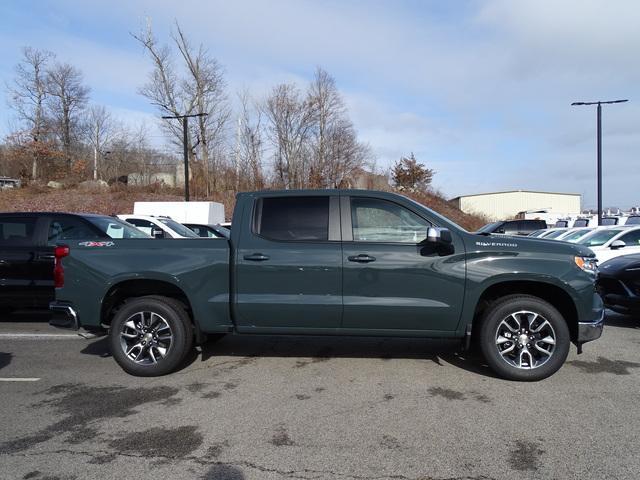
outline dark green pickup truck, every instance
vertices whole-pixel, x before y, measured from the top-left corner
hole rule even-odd
[[[53,325],[107,331],[114,359],[130,374],[145,376],[161,375],[176,370],[195,342],[202,342],[208,334],[291,334],[461,338],[467,347],[474,336],[490,366],[502,377],[519,380],[539,380],[556,372],[566,360],[571,341],[579,346],[602,335],[604,307],[594,287],[597,270],[593,252],[579,245],[530,238],[472,234],[429,209],[405,197],[391,193],[355,190],[241,192],[237,198],[230,239],[115,240],[107,242],[71,242],[56,249],[56,269],[65,284],[56,290]]]

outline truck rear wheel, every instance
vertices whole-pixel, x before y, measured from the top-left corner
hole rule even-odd
[[[489,366],[500,376],[506,379],[524,381],[538,381],[550,376],[560,369],[567,357],[570,345],[570,333],[565,320],[558,310],[549,303],[537,297],[526,295],[510,295],[498,300],[486,310],[480,328],[480,347]]]
[[[181,303],[171,298],[156,296],[147,296],[129,300],[118,310],[111,323],[109,337],[110,349],[115,360],[127,373],[137,376],[161,376],[177,369],[191,348],[193,341],[193,334],[190,319]]]

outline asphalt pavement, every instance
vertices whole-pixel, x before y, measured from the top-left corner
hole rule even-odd
[[[161,378],[135,378],[124,373],[109,355],[105,338],[87,339],[49,327],[39,318],[0,322],[0,478],[47,480],[157,478],[225,480],[258,479],[377,479],[637,479],[640,471],[640,320],[610,314],[604,336],[578,356],[573,348],[567,363],[555,376],[538,383],[518,383],[497,379],[479,358],[457,354],[458,343],[412,339],[229,336],[208,344],[178,372]]]

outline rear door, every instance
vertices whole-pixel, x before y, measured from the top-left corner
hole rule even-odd
[[[294,332],[297,328],[309,333],[314,329],[322,330],[339,328],[342,314],[342,260],[340,239],[339,206],[338,196],[324,195],[274,195],[256,197],[250,211],[246,213],[241,228],[236,256],[235,300],[234,304],[237,324],[240,331],[257,331],[264,330]]]
[[[26,216],[12,215],[0,217],[0,305],[5,310],[15,310],[35,308],[48,309],[48,304],[53,298],[53,248],[48,248],[44,240],[46,233],[46,219],[35,216]]]
[[[453,241],[452,249],[446,251],[431,244],[422,243],[430,226],[436,226],[431,221],[405,206],[389,200],[357,196],[344,197],[341,202],[343,246],[343,294],[344,309],[342,326],[346,329],[401,331],[453,331],[457,326],[461,312],[464,295],[465,273],[465,256],[462,241],[452,231]]]

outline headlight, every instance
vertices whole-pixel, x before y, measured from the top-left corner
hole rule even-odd
[[[575,264],[581,269],[589,273],[596,274],[598,270],[597,266],[597,262],[596,258],[590,257],[575,256],[574,259]]]

